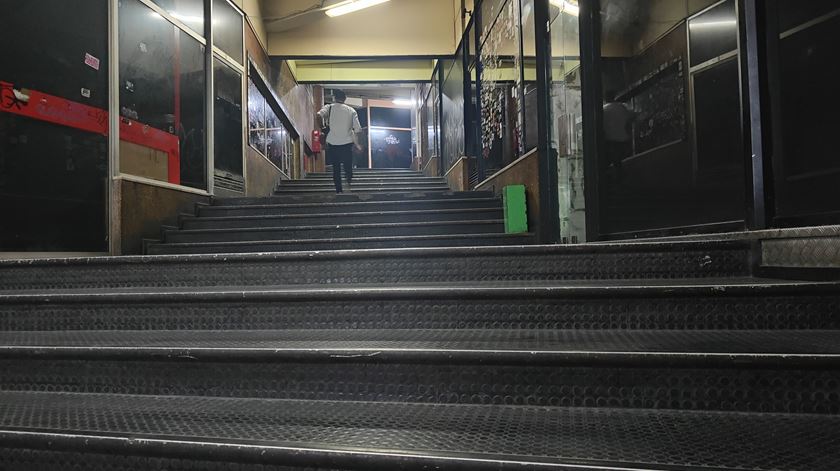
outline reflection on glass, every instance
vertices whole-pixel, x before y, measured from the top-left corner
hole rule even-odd
[[[178,20],[200,35],[204,36],[204,0],[151,0],[165,10],[174,18]]]
[[[806,2],[789,0],[767,1],[769,8],[777,8],[772,26],[778,39],[779,92],[773,112],[778,118],[777,126],[773,131],[775,139],[774,165],[776,216],[785,219],[819,216],[818,223],[836,222],[840,213],[840,162],[834,137],[840,127],[840,98],[837,91],[837,78],[840,74],[840,63],[837,59],[837,46],[840,42],[840,3],[829,0],[810,0]]]
[[[214,125],[214,158],[216,174],[239,181],[243,180],[243,173],[242,146],[243,142],[242,127],[242,77],[240,73],[218,59],[214,57],[214,94],[215,98]]]
[[[482,47],[480,60],[482,69],[481,77],[480,104],[482,120],[481,138],[482,154],[487,172],[491,173],[512,162],[524,153],[523,131],[524,127],[524,103],[522,97],[524,89],[522,79],[522,56],[520,52],[519,1],[509,0],[500,4],[501,11],[496,21],[488,26],[485,22],[484,29],[487,33]],[[530,4],[530,16],[533,17],[533,5]],[[533,37],[533,18],[531,18],[531,32]]]
[[[237,10],[225,0],[213,0],[213,39],[216,46],[220,48],[223,52],[241,64],[243,64],[243,18]]]
[[[0,164],[0,251],[105,252],[107,248],[106,196],[108,168],[107,107],[108,100],[107,7],[103,2],[68,2],[64,0],[44,0],[36,2],[11,2],[16,6],[3,9],[3,26],[0,30],[0,40],[6,47],[0,48]],[[66,115],[63,110],[70,104],[83,107],[80,115]]]
[[[598,159],[599,205],[599,228],[602,236],[625,237],[630,233],[641,233],[708,224],[742,221],[744,217],[745,182],[740,127],[740,84],[737,72],[737,58],[724,60],[738,42],[734,0],[706,10],[715,1],[675,2],[666,10],[653,0],[634,2],[603,0],[602,5],[601,65],[603,89],[603,125]]]
[[[205,103],[205,75],[204,46],[137,0],[123,0],[120,4],[120,102],[121,122],[120,171],[124,173],[202,189],[206,188]]]
[[[689,21],[689,28],[691,59],[691,65],[696,66],[728,53],[737,51],[738,25],[736,10],[734,1],[727,1],[696,16]]]

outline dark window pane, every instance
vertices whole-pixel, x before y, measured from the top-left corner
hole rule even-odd
[[[215,111],[214,119],[215,123],[214,135],[215,155],[215,165],[216,171],[224,176],[241,180],[243,174],[242,151],[242,78],[241,74],[218,59],[214,59]]]
[[[121,126],[120,171],[125,173],[202,189],[206,188],[206,151],[204,130],[206,123],[204,46],[137,0],[122,0],[120,4],[120,94]]]
[[[778,2],[779,8],[779,12],[780,32],[782,33],[828,14],[834,13],[840,10],[840,3],[836,0],[782,0]]]
[[[176,19],[180,21],[189,27],[195,32],[203,36],[205,35],[204,26],[204,0],[152,0],[158,5],[165,10]]]
[[[3,26],[0,30],[0,40],[6,47],[0,48],[0,128],[0,212],[3,218],[0,224],[0,251],[25,251],[102,252],[107,250],[106,194],[108,169],[107,106],[108,101],[107,2],[102,0],[71,2],[64,0],[16,0],[3,2]],[[65,113],[67,105],[76,106],[80,113]]]
[[[392,108],[372,107],[370,108],[371,120],[371,125],[373,126],[410,129],[411,125],[412,111],[408,109]]]
[[[243,18],[236,9],[225,0],[214,0],[213,19],[213,39],[216,46],[220,48],[223,52],[241,64],[243,63]]]
[[[457,52],[455,60],[446,60],[441,62],[447,70],[442,89],[442,107],[443,111],[441,131],[442,135],[442,146],[441,155],[445,170],[449,169],[452,164],[465,153],[465,141],[464,108],[465,104],[463,62],[460,58],[460,51]]]
[[[691,65],[696,66],[737,49],[738,26],[735,1],[731,0],[713,8],[689,21],[689,28],[691,55]]]

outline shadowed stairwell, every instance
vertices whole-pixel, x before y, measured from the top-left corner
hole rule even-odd
[[[335,470],[455,469],[650,470],[773,470],[834,471],[840,468],[840,328],[838,283],[776,281],[756,278],[752,244],[738,241],[555,246],[532,245],[532,235],[505,235],[501,201],[487,192],[451,193],[442,180],[407,171],[358,171],[350,193],[336,196],[328,174],[281,184],[271,198],[221,199],[200,207],[146,246],[152,256],[0,262],[0,469]]]

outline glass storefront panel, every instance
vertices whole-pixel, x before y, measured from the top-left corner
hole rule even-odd
[[[465,131],[464,114],[465,108],[464,85],[464,75],[462,55],[463,51],[459,47],[454,60],[446,60],[440,61],[445,67],[445,77],[441,91],[442,109],[442,120],[441,124],[442,144],[441,154],[444,172],[448,170],[459,158],[465,154]]]
[[[0,163],[0,212],[4,216],[0,228],[0,251],[104,252],[108,250],[106,201],[108,173],[108,3],[103,0],[72,2],[62,0],[18,1],[5,2],[0,39],[6,47],[0,49]]]
[[[522,55],[520,49],[519,0],[509,0],[502,3],[500,13],[494,24],[487,31],[485,40],[480,51],[481,75],[480,94],[482,122],[481,136],[482,156],[485,160],[485,168],[490,172],[497,170],[512,162],[524,153],[523,133],[524,111],[522,96],[524,89],[522,79]]]
[[[243,64],[243,33],[244,29],[243,18],[237,10],[225,0],[213,0],[213,35],[214,45],[219,48],[226,54],[240,64]]]
[[[560,241],[564,243],[581,243],[586,241],[586,231],[584,185],[584,159],[582,94],[580,48],[580,28],[578,3],[571,0],[566,3],[560,4],[551,3],[549,12],[550,22],[551,60],[551,124],[550,129],[551,147],[557,158]]]
[[[707,10],[715,1],[673,2],[601,0],[601,59],[603,110],[598,159],[598,224],[601,237],[626,237],[632,234],[670,230],[719,223],[743,224],[746,192],[745,183],[737,45],[737,19],[734,0],[729,0]]]
[[[836,49],[840,41],[840,6],[836,1],[814,0],[806,2],[786,0],[768,1],[768,8],[775,12],[767,27],[779,38],[774,57],[768,58],[771,63],[777,64],[778,74],[773,113],[774,117],[773,174],[775,181],[775,213],[780,225],[835,223],[840,222],[840,153],[831,137],[840,129],[840,117],[835,111],[840,104],[836,85],[840,70]]]
[[[120,172],[127,174],[202,189],[207,187],[205,131],[206,124],[205,47],[195,39],[137,0],[121,0],[119,13],[121,26],[119,35],[120,57]]]
[[[215,173],[218,186],[225,188],[239,190],[244,187],[242,151],[243,152],[242,88],[242,74],[217,58],[214,58],[214,151]]]

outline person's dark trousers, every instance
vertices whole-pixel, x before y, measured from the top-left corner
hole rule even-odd
[[[330,156],[330,160],[333,166],[333,175],[336,192],[343,192],[341,173],[341,167],[344,166],[344,171],[346,175],[348,184],[352,182],[353,164],[353,157],[352,148],[353,144],[348,144],[344,145],[329,145],[327,151]]]

